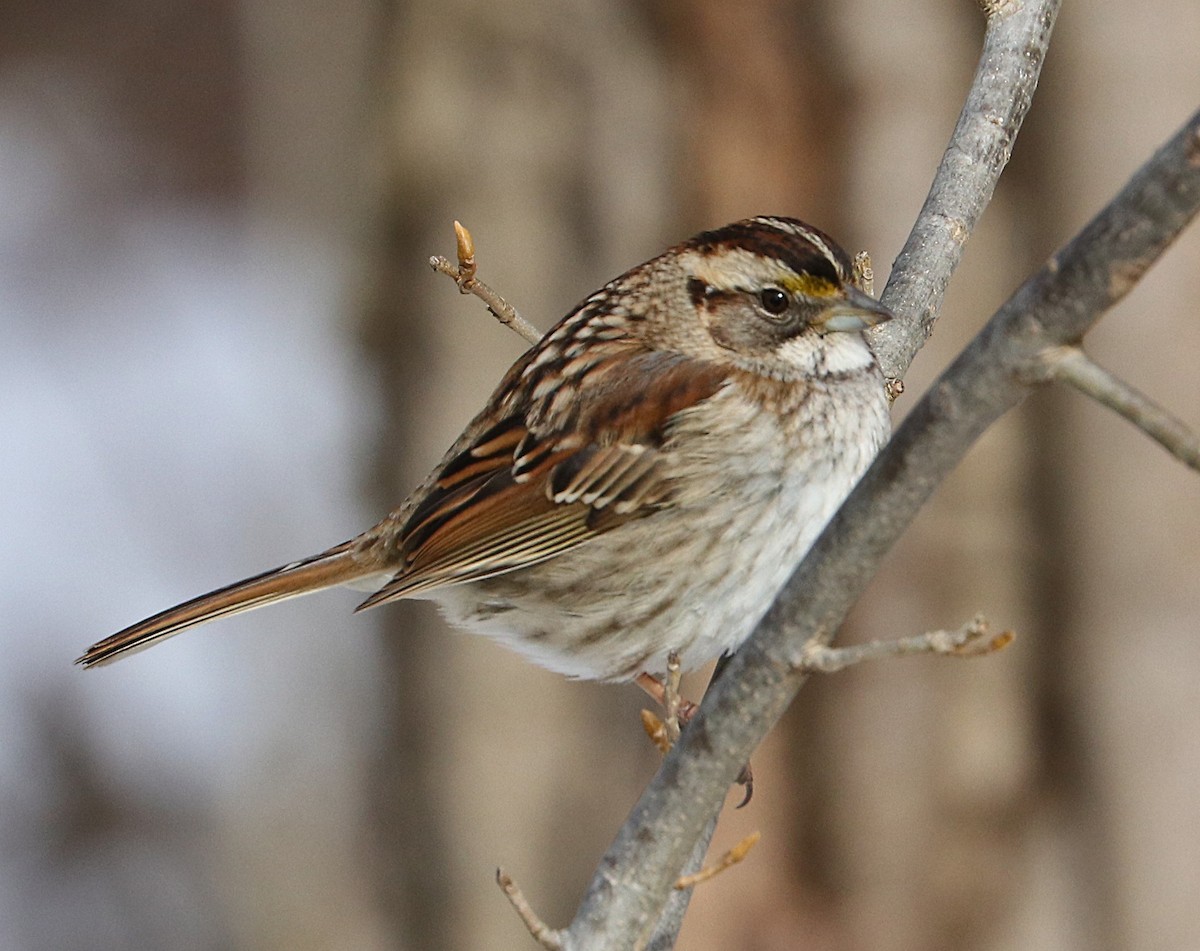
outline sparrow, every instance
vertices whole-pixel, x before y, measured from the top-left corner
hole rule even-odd
[[[735,650],[746,638],[889,435],[889,404],[882,371],[863,332],[893,315],[853,284],[851,259],[829,236],[797,219],[762,215],[698,234],[616,278],[582,301],[514,364],[484,407],[409,499],[364,533],[331,549],[194,598],[126,628],[88,648],[77,663],[93,668],[202,623],[333,586],[349,585],[373,591],[357,610],[411,597],[434,600],[452,625],[499,640],[536,663],[573,678],[624,682],[665,670],[669,653],[687,670]]]

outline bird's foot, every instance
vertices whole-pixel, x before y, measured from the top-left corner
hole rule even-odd
[[[638,675],[635,682],[663,708],[665,715],[661,718],[652,711],[643,709],[641,713],[643,727],[649,737],[665,756],[677,740],[682,730],[698,710],[698,705],[680,696],[681,667],[678,655],[673,652],[668,655],[666,675],[661,678],[645,672]],[[754,789],[752,766],[748,763],[741,769],[735,781],[744,788],[744,797],[737,807],[742,808],[751,801]],[[719,673],[726,658],[722,657],[714,674],[714,680]]]

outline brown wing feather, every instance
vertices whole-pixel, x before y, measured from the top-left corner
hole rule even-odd
[[[714,394],[727,379],[727,369],[677,354],[615,347],[586,366],[573,365],[574,373],[562,380],[561,412],[532,416],[533,392],[562,368],[546,360],[529,362],[519,385],[528,399],[509,399],[510,412],[448,457],[428,485],[426,494],[410,512],[398,538],[405,568],[386,586],[362,604],[364,608],[433,588],[502,574],[549,559],[629,520],[651,514],[669,493],[669,454],[661,450],[675,414]]]

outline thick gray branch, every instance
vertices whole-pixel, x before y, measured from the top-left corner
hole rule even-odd
[[[658,917],[653,933],[645,944],[645,951],[670,951],[673,947],[695,888],[690,887],[685,889],[671,888],[668,894],[665,906]],[[697,873],[703,868],[705,857],[717,826],[717,815],[715,811],[708,823],[702,830],[682,871],[683,875]]]
[[[933,491],[988,426],[1024,398],[1044,375],[1044,354],[1052,348],[1077,343],[1101,314],[1127,293],[1200,208],[1200,112],[1139,171],[1112,203],[1017,291],[916,406],[805,559],[750,641],[741,649],[709,693],[602,860],[580,910],[566,933],[568,949],[631,947],[657,916],[695,841],[720,806],[726,790],[759,742],[778,720],[804,682],[804,645],[814,637],[826,644],[891,547]]]

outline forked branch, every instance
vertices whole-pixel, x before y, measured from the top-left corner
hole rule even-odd
[[[1045,371],[1050,378],[1071,386],[1117,413],[1155,440],[1169,452],[1190,467],[1200,471],[1200,437],[1183,422],[1148,397],[1095,363],[1078,346],[1049,349],[1044,356]]]

